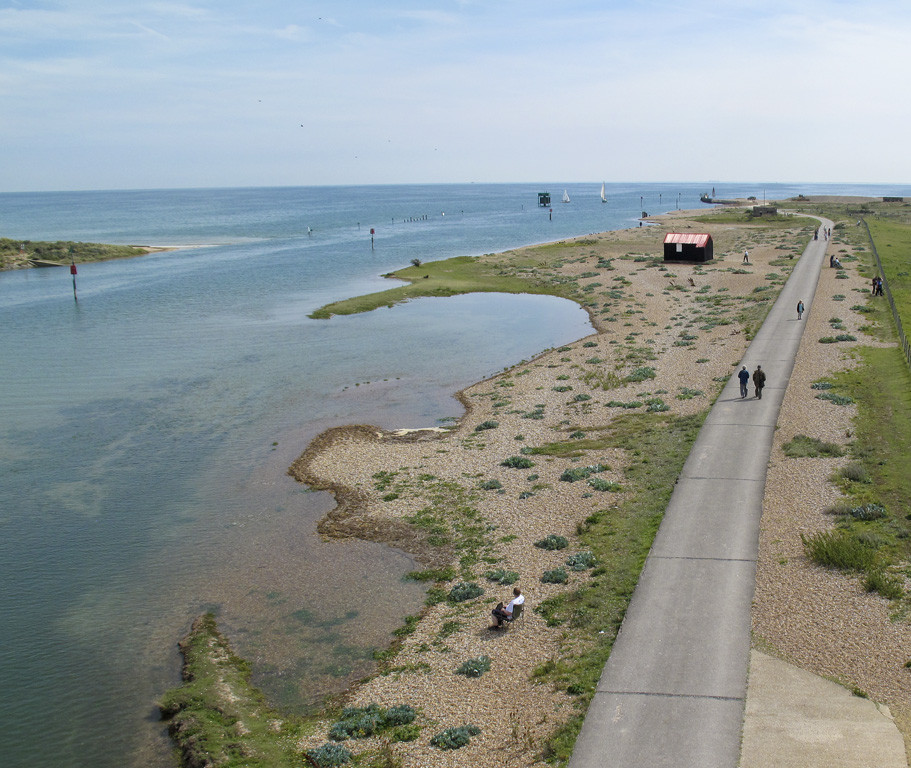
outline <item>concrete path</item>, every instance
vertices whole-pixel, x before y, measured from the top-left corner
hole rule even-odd
[[[824,265],[827,241],[823,238],[810,242],[742,361],[751,372],[760,364],[768,375],[762,399],[741,399],[735,371],[713,407],[684,466],[577,741],[570,768],[682,768],[735,768],[739,762],[750,653],[750,616],[766,471],[779,410],[805,326],[796,320],[796,303],[802,298],[808,310],[813,301],[820,267]]]
[[[886,706],[855,696],[844,687],[754,650],[751,658],[740,768],[907,768],[904,742]]]

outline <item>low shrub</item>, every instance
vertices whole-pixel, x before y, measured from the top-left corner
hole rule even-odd
[[[656,374],[654,368],[648,367],[640,367],[632,372],[627,376],[625,377],[624,381],[629,382],[638,382],[655,378]]]
[[[348,707],[343,710],[341,719],[332,725],[329,731],[329,737],[334,741],[343,741],[349,738],[365,738],[397,726],[407,725],[415,719],[416,711],[410,706],[404,704],[385,709],[374,703],[364,707]],[[320,765],[339,765],[343,763],[326,763],[320,762]]]
[[[488,570],[484,575],[489,581],[503,585],[510,585],[518,581],[519,575],[517,572],[500,569]]]
[[[567,583],[568,579],[568,575],[564,567],[560,567],[555,569],[546,571],[542,574],[541,581],[544,583],[551,583],[560,584]]]
[[[811,388],[817,390],[827,390],[832,389],[834,385],[830,382],[825,381],[815,382],[816,383],[811,384]]]
[[[841,395],[831,392],[823,392],[816,395],[816,399],[820,399],[832,402],[834,404],[843,406],[852,404],[855,401],[850,397]]]
[[[866,521],[876,520],[885,518],[887,515],[885,508],[881,505],[876,503],[869,503],[864,505],[853,507],[850,509],[848,514],[855,519]]]
[[[405,704],[400,704],[387,709],[385,715],[385,722],[387,726],[399,726],[406,725],[414,721],[417,714],[415,709],[409,705]]]
[[[340,766],[349,763],[352,757],[352,753],[347,749],[339,744],[327,743],[318,748],[310,749],[306,751],[306,755],[314,761],[320,768],[331,768],[335,766]]]
[[[864,582],[864,587],[867,592],[876,592],[888,599],[893,600],[901,599],[904,595],[904,591],[902,580],[898,577],[887,572],[883,569],[879,568],[873,568],[867,572]]]
[[[481,731],[478,727],[472,724],[448,728],[432,737],[430,741],[431,745],[440,749],[449,750],[458,749],[468,744],[472,736],[478,735]]]
[[[481,431],[498,428],[499,424],[496,420],[485,420],[476,426],[474,431],[478,432]]]
[[[521,456],[511,456],[501,462],[501,466],[517,469],[525,469],[533,467],[534,463],[528,458]]]
[[[606,492],[619,492],[622,488],[620,484],[614,481],[606,480],[602,478],[590,478],[588,481],[588,485],[597,491]]]
[[[489,657],[485,655],[475,658],[469,659],[462,663],[456,670],[456,674],[458,674],[473,678],[478,678],[491,669],[491,661]]]
[[[852,482],[865,483],[870,483],[871,479],[866,469],[860,464],[856,462],[852,462],[841,469],[841,477]]]
[[[824,531],[809,536],[801,535],[805,550],[809,558],[814,562],[825,567],[843,570],[864,572],[874,567],[876,552],[862,543],[857,537],[846,531]]]
[[[499,480],[493,479],[492,480],[484,481],[478,485],[481,490],[498,490],[502,488],[502,484]]]
[[[484,594],[484,589],[474,582],[461,582],[452,587],[448,595],[449,602],[461,602],[478,597]]]
[[[559,535],[551,534],[536,542],[533,546],[550,551],[562,549],[568,547],[568,540],[564,537]]]
[[[573,398],[573,402],[584,402],[592,399],[591,396],[583,393],[579,393]]]
[[[560,476],[560,480],[566,482],[573,482],[586,479],[593,474],[605,471],[608,467],[601,464],[571,468],[564,471]]]
[[[582,571],[594,567],[597,561],[593,553],[589,551],[585,551],[570,556],[566,561],[566,565],[573,571]]]

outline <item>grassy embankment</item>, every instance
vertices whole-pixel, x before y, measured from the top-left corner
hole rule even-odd
[[[0,238],[0,269],[10,269],[28,267],[31,260],[47,261],[68,264],[72,261],[79,263],[137,256],[146,254],[147,250],[141,247],[64,241],[48,242],[36,242]]]
[[[851,398],[858,406],[854,438],[849,450],[852,460],[833,480],[845,494],[845,501],[828,511],[837,519],[833,531],[805,539],[809,555],[821,564],[862,575],[865,587],[895,601],[896,613],[907,617],[911,605],[903,587],[903,577],[911,576],[911,516],[908,512],[911,499],[911,474],[906,470],[911,462],[911,373],[899,347],[860,347],[855,351],[862,364],[821,384],[833,386],[826,394]],[[855,224],[861,214],[867,220],[904,328],[911,328],[911,206],[873,203],[839,211],[836,207],[829,214],[848,218],[843,232],[854,246],[870,251],[865,229]],[[884,341],[895,341],[895,325],[886,299],[867,296],[865,303],[851,306],[871,319],[868,329]],[[870,252],[858,268],[872,279],[878,270]]]
[[[545,294],[573,298],[573,286],[553,282],[548,274],[538,271],[547,269],[548,263],[564,246],[563,242],[524,251],[522,256],[516,254],[504,262],[478,257],[459,257],[407,267],[384,276],[409,282],[384,291],[348,299],[329,304],[313,312],[310,317],[324,320],[334,315],[356,314],[422,297],[446,297],[474,292],[491,292]],[[585,245],[587,241],[575,241],[575,245]]]
[[[680,470],[705,414],[683,418],[661,413],[640,413],[621,416],[585,439],[538,446],[531,453],[557,456],[582,455],[609,447],[623,447],[633,459],[623,479],[624,488],[636,489],[615,509],[595,513],[577,527],[579,545],[589,547],[600,563],[588,580],[537,607],[549,624],[568,627],[574,639],[574,650],[540,666],[532,673],[538,681],[559,686],[576,697],[578,712],[546,745],[547,757],[558,762],[567,759],[655,533]],[[453,259],[401,270],[397,276],[415,281],[410,285],[326,307],[313,316],[363,311],[420,296],[445,296],[472,291],[505,291],[549,294],[574,299],[594,312],[597,306],[606,317],[601,322],[630,321],[616,306],[627,284],[581,283],[596,274],[589,272],[573,277],[558,271],[564,263],[578,262],[599,270],[603,280],[612,270],[610,260],[589,249],[598,241],[577,240],[486,257]],[[204,746],[219,745],[217,754],[223,765],[257,764],[244,755],[265,755],[268,750],[258,740],[282,741],[284,753],[274,761],[303,759],[284,734],[306,726],[267,711],[255,691],[230,698],[249,703],[245,714],[226,707],[220,676],[205,672],[208,660],[188,657],[185,673],[194,690],[193,694],[170,693],[163,711],[183,724],[173,730],[189,764]],[[711,304],[712,322],[733,322],[758,328],[784,279],[774,279],[750,300],[746,309],[731,301]],[[212,622],[197,644],[231,659],[221,645]],[[282,720],[281,733],[248,726],[247,720],[255,715],[265,722]],[[355,765],[393,765],[386,755],[356,755]],[[788,246],[779,266],[785,271],[805,233],[797,232]],[[621,256],[661,269],[660,257],[628,254]],[[231,685],[248,686],[248,675],[236,675]],[[440,600],[439,587],[430,590],[430,600]],[[383,654],[384,664],[392,664],[395,652]]]

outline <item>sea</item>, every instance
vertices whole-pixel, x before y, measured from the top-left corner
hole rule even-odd
[[[402,578],[417,565],[407,553],[373,542],[323,540],[315,528],[334,500],[291,479],[286,470],[314,437],[329,427],[357,423],[389,428],[420,428],[450,423],[462,414],[456,391],[551,348],[593,333],[586,313],[572,302],[552,297],[484,294],[418,300],[360,315],[313,320],[308,315],[327,302],[389,288],[387,273],[413,262],[487,253],[640,224],[641,214],[702,207],[698,196],[713,189],[708,183],[608,184],[601,202],[601,182],[0,193],[0,237],[22,241],[61,240],[174,247],[141,257],[80,265],[75,280],[65,268],[0,272],[0,717],[0,762],[7,767],[171,768],[178,763],[156,704],[181,679],[178,642],[198,614],[213,610],[237,652],[252,662],[255,682],[283,713],[307,713],[373,669],[373,652],[388,646],[394,629],[423,603],[423,586]],[[911,186],[742,183],[717,185],[716,196],[775,200],[799,194],[908,195]],[[551,193],[551,205],[537,205],[542,191]]]

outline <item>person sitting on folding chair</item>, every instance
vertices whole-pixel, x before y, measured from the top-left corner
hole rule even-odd
[[[518,587],[515,587],[513,591],[513,598],[505,607],[501,601],[492,611],[495,623],[488,628],[494,630],[502,629],[504,621],[511,621],[513,620],[516,607],[524,604],[525,599]]]

